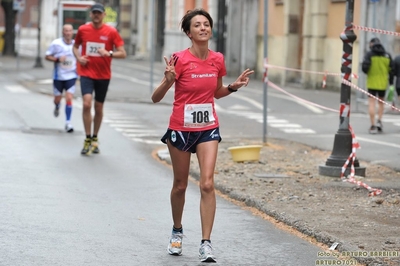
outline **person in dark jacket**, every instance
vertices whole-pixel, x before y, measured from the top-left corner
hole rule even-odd
[[[390,54],[386,51],[378,38],[373,38],[370,42],[370,51],[365,56],[362,63],[362,70],[367,76],[367,84],[368,92],[374,96],[377,97],[383,101],[388,84],[393,85],[393,75],[394,65]],[[378,119],[375,125],[375,113],[376,99],[370,96],[368,101],[369,105],[369,113],[371,125],[369,131],[370,134],[374,134],[382,132],[383,127],[381,122],[384,110],[384,103],[379,101],[378,102]]]
[[[395,86],[398,98],[398,99],[397,103],[400,104],[400,55],[399,55],[395,57],[394,62],[394,69],[393,73],[396,78]]]

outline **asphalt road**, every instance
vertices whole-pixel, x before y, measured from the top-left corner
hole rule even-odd
[[[200,238],[199,193],[197,184],[190,181],[187,194],[183,224],[185,229],[184,256],[176,257],[167,255],[166,248],[172,224],[169,203],[169,193],[173,175],[170,169],[153,158],[152,153],[163,146],[155,142],[165,130],[171,106],[167,104],[150,105],[146,97],[146,85],[115,77],[110,90],[110,101],[106,103],[105,111],[106,117],[99,136],[101,155],[86,157],[80,155],[84,137],[79,98],[75,101],[73,114],[74,134],[63,133],[63,114],[56,120],[52,115],[52,98],[48,95],[49,85],[45,80],[46,70],[29,70],[18,72],[4,67],[4,62],[0,74],[0,95],[2,102],[0,109],[0,200],[0,265],[200,265],[197,255]],[[315,265],[320,248],[288,232],[280,230],[268,221],[218,196],[217,204],[218,208],[212,237],[219,265]],[[233,133],[224,121],[225,137]],[[146,77],[130,75],[145,82]],[[222,116],[231,118],[231,113],[222,112]]]

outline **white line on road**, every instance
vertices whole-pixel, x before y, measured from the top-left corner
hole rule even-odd
[[[304,129],[298,128],[300,129],[293,128],[289,128],[287,129],[283,129],[281,130],[285,132],[286,133],[293,133],[304,134],[302,133],[307,134],[315,134],[316,132],[314,130],[310,129]]]
[[[123,135],[130,138],[135,137],[160,137],[160,139],[162,135],[160,134],[150,133],[152,134],[148,133],[123,133]]]
[[[265,109],[264,108],[263,104],[259,103],[258,102],[254,100],[239,94],[230,94],[230,97],[232,97],[232,96],[236,98],[240,99],[249,103],[257,108],[261,110]]]
[[[114,119],[103,119],[103,122],[107,123],[118,124],[128,124],[137,123],[137,120],[130,120],[126,119],[128,120]]]
[[[269,123],[268,125],[274,128],[301,128],[301,125],[297,124],[285,124],[287,123],[281,124],[271,124]]]
[[[30,91],[24,87],[20,85],[6,85],[5,88],[9,91],[13,93],[30,93]]]
[[[128,133],[133,132],[138,132],[152,134],[156,133],[155,131],[147,129],[133,128],[115,128],[116,131],[120,132],[124,132]]]
[[[254,113],[252,114],[240,115],[251,119],[253,119],[257,120],[258,119],[262,119],[263,117],[263,115],[261,114]]]
[[[242,105],[237,104],[235,105],[234,105],[230,107],[229,106],[229,110],[248,110],[249,108],[249,107]]]
[[[290,101],[292,101],[298,104],[303,106],[311,111],[315,113],[320,114],[324,113],[325,112],[321,109],[317,107],[304,102],[296,99],[294,99],[288,96],[279,94],[277,93],[273,93],[269,92],[268,95],[268,96],[273,97],[284,99]],[[258,94],[262,94],[263,92],[258,89],[248,87],[247,90]],[[241,96],[239,95],[233,95],[236,96]]]
[[[41,79],[43,80],[38,80],[37,83],[40,84],[53,84],[53,79]]]
[[[374,140],[367,138],[360,137],[356,137],[357,140],[361,140],[367,142],[377,144],[391,147],[396,148],[400,148],[400,145],[392,143],[382,141]]]
[[[137,124],[130,124],[114,123],[110,123],[109,126],[115,128],[131,128],[144,127],[144,126]]]
[[[162,145],[163,143],[159,140],[146,140],[138,138],[131,138],[131,140],[138,142],[142,142],[148,144],[158,145]]]
[[[283,119],[269,119],[267,120],[268,124],[277,123],[288,123],[288,121]]]
[[[296,99],[291,98],[287,96],[282,95],[278,95],[274,94],[272,97],[280,98],[283,99],[295,102],[296,103],[303,106],[304,107],[315,113],[319,114],[323,114],[324,112],[323,110],[319,108],[304,102]]]

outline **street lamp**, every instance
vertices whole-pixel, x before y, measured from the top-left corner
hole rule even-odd
[[[42,60],[40,50],[41,31],[41,12],[42,0],[38,0],[38,20],[37,31],[38,29],[37,39],[38,43],[37,44],[37,55],[35,63],[34,68],[43,68]]]
[[[322,175],[336,177],[340,177],[342,173],[342,168],[345,164],[351,153],[352,155],[353,136],[349,129],[350,111],[350,105],[351,89],[349,85],[342,82],[341,86],[340,103],[340,124],[334,140],[334,146],[332,152],[325,165],[321,165],[319,168],[319,174]],[[353,44],[357,37],[354,32],[352,27],[354,10],[354,0],[347,0],[346,9],[346,14],[345,31],[339,36],[343,42],[342,65],[341,70],[343,79],[351,83],[352,62]],[[355,174],[361,176],[365,176],[365,167],[360,167],[359,162],[355,157],[354,162]],[[346,175],[350,172],[351,168],[347,165],[344,174]]]

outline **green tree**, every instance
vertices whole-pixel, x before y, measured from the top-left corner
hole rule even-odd
[[[15,29],[16,17],[17,11],[13,10],[13,0],[1,0],[1,5],[4,11],[5,16],[5,32],[3,37],[4,39],[3,55],[15,55]]]

